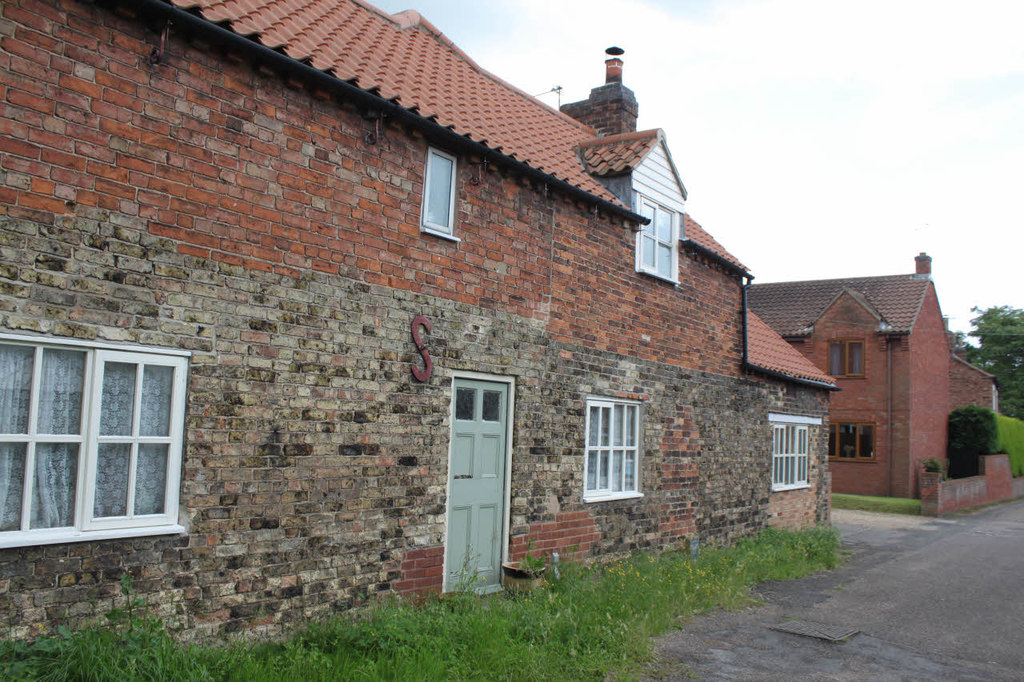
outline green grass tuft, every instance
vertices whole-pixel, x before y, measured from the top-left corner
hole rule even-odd
[[[921,501],[914,499],[857,495],[832,493],[832,509],[845,509],[911,515],[921,515]]]
[[[147,627],[92,628],[39,639],[33,644],[0,642],[0,678],[62,680],[206,680],[230,682],[265,680],[600,680],[641,667],[650,657],[651,637],[677,626],[680,620],[712,608],[730,608],[749,603],[749,587],[757,582],[793,578],[837,565],[838,536],[833,529],[820,528],[797,533],[770,530],[730,548],[709,550],[693,562],[686,553],[640,554],[595,568],[566,564],[561,576],[532,594],[480,597],[467,593],[448,594],[416,605],[398,598],[386,599],[356,616],[349,615],[312,625],[283,642],[215,647],[180,646],[154,622],[134,615],[132,623],[151,623]]]

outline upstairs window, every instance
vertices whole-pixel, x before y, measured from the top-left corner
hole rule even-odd
[[[834,422],[830,424],[829,445],[829,451],[830,457],[843,460],[874,460],[874,425],[869,423]]]
[[[421,230],[447,237],[454,237],[454,220],[456,161],[455,157],[435,149],[429,148],[427,154],[424,181]]]
[[[860,340],[843,340],[829,342],[829,374],[836,377],[864,377],[864,343]]]
[[[182,356],[11,340],[0,338],[0,547],[155,534],[183,531],[177,524],[187,358]]]
[[[636,250],[636,270],[653,275],[673,282],[677,282],[678,264],[678,233],[677,222],[678,214],[646,199],[641,197],[639,214],[651,220],[649,224],[645,225],[637,235]]]
[[[640,434],[640,404],[632,401],[605,399],[587,399],[586,440],[584,467],[584,501],[596,501],[639,496]]]

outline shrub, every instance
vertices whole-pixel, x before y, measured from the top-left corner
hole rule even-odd
[[[948,474],[951,479],[978,475],[978,456],[997,453],[999,445],[998,427],[995,413],[990,409],[977,406],[966,406],[952,411],[949,416],[949,432],[948,451],[949,467]]]
[[[1003,415],[997,415],[998,433],[998,448],[1000,452],[1004,452],[1009,455],[1010,465],[1014,477],[1024,476],[1024,421]]]

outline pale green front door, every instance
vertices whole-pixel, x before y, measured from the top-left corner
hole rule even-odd
[[[446,589],[469,588],[483,590],[496,589],[500,584],[504,514],[506,446],[508,419],[509,385],[504,383],[455,378],[453,387],[452,431],[446,557]]]

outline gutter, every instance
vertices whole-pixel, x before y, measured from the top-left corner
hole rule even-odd
[[[775,378],[786,380],[795,383],[828,390],[831,391],[837,391],[842,390],[837,386],[831,384],[819,381],[797,377],[791,375],[761,367],[745,361],[744,366],[745,369],[766,375]]]
[[[748,286],[753,277],[750,273],[706,247],[690,239],[682,239],[682,245],[687,248],[695,251],[724,267],[733,273],[748,279],[748,284],[743,286]],[[746,304],[744,302],[744,312],[746,308]]]
[[[484,144],[470,138],[400,105],[306,64],[190,12],[171,5],[165,0],[137,0],[131,3],[119,3],[138,8],[140,16],[155,17],[196,33],[209,40],[234,48],[261,63],[277,68],[286,75],[299,77],[318,87],[334,92],[343,98],[419,130],[429,140],[438,140],[467,154],[478,155],[483,159],[506,168],[591,205],[633,223],[648,224],[649,220],[624,207],[599,197],[566,181],[550,175]]]

